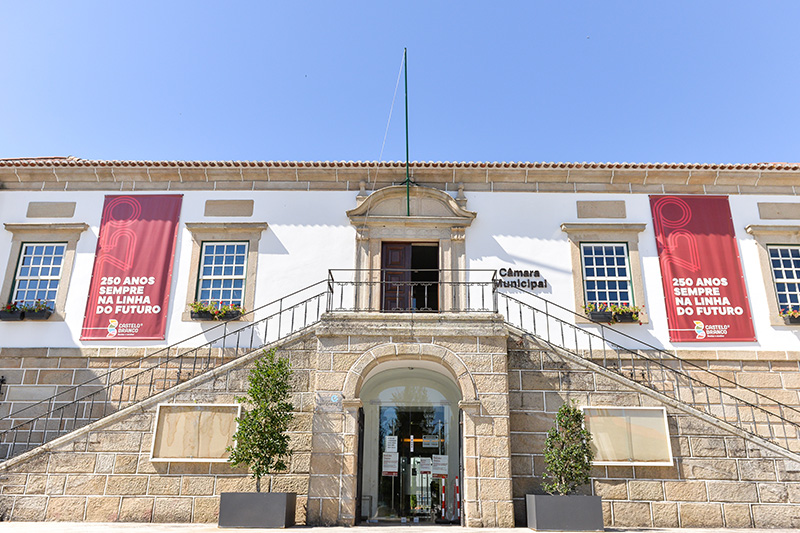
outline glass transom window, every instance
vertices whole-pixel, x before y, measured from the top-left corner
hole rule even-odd
[[[800,246],[769,246],[768,249],[779,309],[784,312],[791,309],[800,310]]]
[[[66,247],[66,243],[24,243],[21,248],[20,258],[16,274],[12,297],[13,301],[26,305],[34,305],[38,299],[46,301],[50,309],[54,308],[57,291],[61,275]]]
[[[581,243],[581,253],[584,284],[587,303],[602,303],[622,305],[632,305],[627,245],[623,243]]]
[[[243,307],[244,290],[246,278],[246,264],[248,249],[248,242],[203,242],[202,247],[198,284],[198,301],[228,305],[235,304]]]

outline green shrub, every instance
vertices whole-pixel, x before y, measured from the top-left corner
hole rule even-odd
[[[549,430],[545,441],[544,456],[546,467],[546,482],[541,486],[550,494],[557,493],[563,495],[570,494],[580,486],[588,483],[593,454],[590,444],[592,438],[591,433],[584,428],[584,416],[573,401],[564,403],[557,412],[555,425]]]
[[[236,446],[227,447],[230,454],[228,460],[234,467],[242,464],[247,465],[256,481],[256,489],[259,493],[261,488],[260,479],[271,471],[281,471],[287,468],[286,461],[292,453],[289,447],[288,427],[293,417],[293,404],[288,400],[291,391],[290,378],[292,373],[289,360],[277,358],[274,349],[264,353],[264,357],[258,360],[248,376],[249,386],[246,397],[236,399],[249,405],[250,409],[237,419],[238,427],[233,437]]]

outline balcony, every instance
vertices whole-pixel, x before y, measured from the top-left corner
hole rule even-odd
[[[470,312],[496,312],[497,307],[494,292],[496,281],[496,270],[464,269],[455,270],[437,269],[370,269],[350,270],[337,269],[329,270],[328,285],[328,312],[338,312],[435,313]]]

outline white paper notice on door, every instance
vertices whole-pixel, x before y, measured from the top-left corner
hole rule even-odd
[[[420,474],[432,474],[432,459],[427,457],[420,457],[419,468]]]
[[[382,476],[390,476],[394,477],[398,475],[399,453],[395,452],[384,452],[382,456]]]
[[[385,436],[385,452],[398,452],[398,436]]]
[[[438,478],[447,478],[448,472],[448,455],[438,455],[434,454],[432,457],[432,471],[433,477]]]

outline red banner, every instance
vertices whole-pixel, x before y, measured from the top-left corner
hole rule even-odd
[[[701,196],[651,196],[650,200],[664,288],[670,340],[677,342],[756,341],[729,205],[727,197]]]
[[[182,199],[181,195],[141,195],[137,196],[106,196],[101,223],[88,301],[81,336],[81,340],[164,340],[175,244]]]

